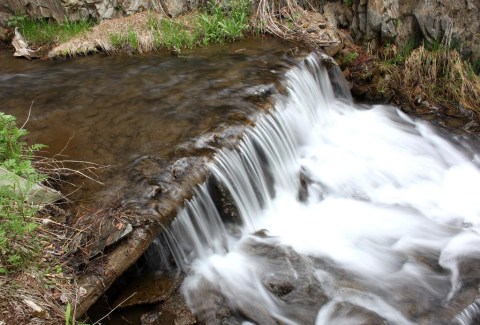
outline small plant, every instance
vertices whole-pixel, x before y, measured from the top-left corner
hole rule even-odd
[[[127,40],[129,45],[136,51],[137,51],[139,46],[138,39],[135,32],[131,29],[128,32]]]
[[[160,23],[161,19],[159,19],[151,12],[149,12],[147,21],[146,26],[149,30],[154,31],[158,31],[160,28]]]
[[[234,0],[229,3],[230,7],[222,7],[216,4],[212,0],[208,3],[206,12],[200,15],[199,18],[198,24],[202,37],[203,37],[201,42],[204,46],[210,43],[220,43],[224,41],[233,41],[242,37],[248,26],[248,19],[250,12],[250,2],[247,0]]]
[[[71,313],[71,305],[69,302],[66,307],[65,314],[65,325],[70,325],[71,323],[72,316]]]
[[[189,48],[193,46],[195,42],[195,36],[190,32],[184,26],[169,19],[162,19],[160,22],[161,33],[160,31],[157,36],[153,36],[158,38],[158,43],[162,45],[169,49],[173,50],[178,51],[183,48]]]
[[[37,174],[31,164],[31,159],[34,152],[45,147],[44,145],[39,145],[27,146],[26,142],[25,142],[20,139],[29,133],[23,128],[17,128],[16,124],[16,120],[14,116],[3,114],[5,113],[0,112],[0,164],[4,166],[5,168],[18,175],[25,177]]]
[[[14,117],[0,112],[0,167],[9,172],[0,172],[0,273],[6,273],[27,264],[36,252],[38,243],[29,236],[36,229],[36,223],[30,218],[37,212],[36,208],[28,205],[25,201],[26,196],[32,186],[46,177],[37,173],[33,167],[31,162],[34,151],[44,147],[40,145],[28,146],[20,139],[28,133],[24,128],[17,128]],[[21,176],[25,181],[20,181]]]
[[[401,51],[396,56],[394,60],[396,64],[404,63],[411,53],[416,47],[415,40],[413,39],[409,39]]]
[[[343,3],[347,6],[352,6],[353,4],[353,0],[343,0]]]
[[[14,16],[10,16],[7,22],[7,26],[12,28],[17,27],[21,27],[22,24],[27,20],[27,16],[26,15],[22,15],[16,16],[18,15],[12,15]]]
[[[446,48],[442,43],[440,40],[434,39],[434,40],[430,42],[424,43],[424,47],[429,51],[436,52],[440,52],[445,50]]]
[[[109,35],[110,43],[111,43],[113,47],[120,48],[121,48],[125,45],[127,41],[125,36],[123,34],[117,33],[112,33]]]
[[[359,53],[355,51],[351,51],[351,52],[346,53],[343,58],[342,63],[347,66],[351,64],[355,61],[356,61],[359,55]]]
[[[133,29],[129,29],[127,33],[113,33],[109,35],[110,41],[113,47],[117,48],[118,49],[128,49],[132,51],[138,51],[139,47],[139,44],[137,36],[134,30]]]
[[[480,78],[474,74],[470,65],[462,60],[459,54],[456,50],[451,50],[444,48],[441,50],[429,50],[422,46],[413,51],[409,56],[405,62],[405,71],[403,79],[404,87],[413,91],[421,91],[431,100],[453,107],[460,105],[464,108],[480,113],[480,109],[478,105],[480,101]]]

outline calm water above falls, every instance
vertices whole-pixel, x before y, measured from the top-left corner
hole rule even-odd
[[[328,75],[316,55],[311,55],[301,64],[287,73],[286,80],[289,96],[277,98],[276,112],[259,120],[254,128],[249,130],[238,150],[219,152],[211,168],[221,187],[228,190],[237,210],[228,220],[209,191],[211,184],[199,187],[196,198],[187,204],[162,239],[170,247],[177,265],[188,274],[180,289],[199,320],[208,324],[444,324],[474,324],[478,319],[478,306],[474,302],[478,297],[480,250],[480,160],[478,143],[466,143],[462,139],[443,135],[424,122],[413,120],[390,106],[357,106],[344,96],[335,96]],[[336,93],[346,93],[341,84],[336,86]]]
[[[83,160],[111,167],[98,171],[100,180],[107,183],[104,187],[89,183],[86,190],[76,192],[72,199],[81,200],[107,202],[119,193],[114,189],[127,186],[125,172],[131,162],[142,156],[152,155],[166,161],[176,158],[175,148],[180,144],[223,125],[242,123],[242,119],[258,112],[258,108],[250,101],[261,90],[272,86],[287,67],[284,54],[293,46],[277,40],[256,38],[228,45],[197,50],[179,57],[167,53],[147,55],[102,57],[94,56],[62,61],[30,61],[13,58],[11,51],[0,51],[0,111],[17,116],[20,126],[26,119],[31,105],[31,117],[26,127],[30,131],[29,142],[48,144],[48,155],[64,154],[66,159]]]

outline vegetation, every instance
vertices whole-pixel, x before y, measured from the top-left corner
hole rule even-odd
[[[72,280],[72,269],[69,263],[73,252],[78,248],[79,243],[72,239],[78,237],[81,231],[58,222],[51,220],[52,213],[58,216],[65,212],[58,207],[48,206],[42,210],[29,204],[26,199],[33,185],[46,179],[46,176],[36,170],[33,165],[34,154],[45,146],[39,145],[28,146],[22,138],[28,133],[23,126],[17,126],[15,117],[0,112],[0,296],[5,297],[0,302],[0,323],[25,324],[36,323],[36,320],[51,324],[68,323],[75,324],[75,308],[65,309],[66,305],[76,306],[80,290]],[[41,162],[48,165],[53,162]],[[42,166],[42,170],[51,168]]]
[[[80,36],[55,48],[51,53],[52,56],[71,56],[93,52],[102,51],[109,53],[127,52],[132,53],[142,53],[160,49],[168,49],[178,54],[185,49],[216,43],[230,42],[242,38],[249,29],[249,21],[251,6],[250,0],[234,0],[223,3],[210,0],[200,12],[193,12],[175,19],[153,12],[140,13],[121,19],[114,19],[103,22],[90,31],[88,37]]]
[[[194,46],[196,39],[196,35],[188,30],[184,25],[174,21],[170,19],[160,19],[151,23],[154,37],[154,44],[155,48],[159,49],[163,47],[173,51],[178,52],[184,48],[190,48]]]
[[[18,27],[25,38],[31,43],[37,46],[44,45],[51,46],[65,42],[91,29],[95,24],[95,22],[90,20],[70,21],[66,19],[64,22],[60,23],[52,22],[43,19],[33,20],[25,16],[11,16],[7,24],[10,27]]]
[[[250,12],[250,0],[235,0],[230,2],[229,3],[230,7],[225,7],[215,3],[214,1],[210,1],[207,5],[205,13],[201,14],[198,18],[198,24],[200,39],[200,44],[207,45],[210,43],[220,43],[224,41],[233,41],[241,38],[248,27],[248,24]]]
[[[0,273],[5,273],[26,265],[37,249],[37,241],[28,238],[37,225],[31,219],[38,209],[28,205],[25,201],[26,196],[32,186],[36,183],[43,180],[44,176],[36,172],[32,165],[31,159],[34,151],[41,149],[41,145],[28,146],[20,139],[28,133],[24,128],[17,128],[14,117],[0,112],[0,166],[13,174],[1,173],[0,180]],[[20,182],[20,176],[28,181],[24,184]]]
[[[475,74],[480,75],[480,59],[478,59],[472,62],[472,68]]]
[[[110,41],[113,47],[121,49],[128,49],[131,51],[138,51],[139,43],[136,33],[131,29],[129,29],[126,33],[122,34],[123,33],[114,33],[110,34]]]
[[[423,45],[413,51],[408,57],[405,62],[405,72],[403,82],[404,87],[408,89],[413,93],[418,92],[424,93],[432,102],[439,102],[454,107],[459,104],[464,108],[480,113],[480,78],[476,76],[472,68],[468,62],[464,62],[457,51],[447,49],[427,50]]]
[[[348,52],[343,54],[342,63],[345,65],[349,65],[356,61],[359,56],[359,54],[357,51],[353,50],[354,51]]]
[[[344,68],[348,68],[354,83],[375,91],[369,94],[369,100],[394,100],[398,103],[404,103],[421,113],[432,111],[430,106],[435,105],[438,113],[448,111],[448,116],[462,116],[476,120],[480,119],[480,77],[476,74],[475,65],[463,60],[456,48],[448,48],[438,43],[417,46],[411,39],[401,50],[394,44],[388,44],[375,53],[369,53],[357,47],[342,51],[337,57]]]

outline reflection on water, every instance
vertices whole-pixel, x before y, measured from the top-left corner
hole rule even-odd
[[[96,56],[64,61],[26,61],[13,58],[9,52],[0,52],[0,107],[3,112],[17,116],[20,124],[27,118],[28,110],[32,106],[31,116],[27,126],[30,133],[28,142],[48,144],[48,155],[62,153],[71,159],[83,160],[113,166],[100,175],[103,181],[110,178],[109,188],[122,185],[122,174],[127,164],[137,157],[144,155],[155,155],[167,160],[173,158],[173,150],[176,145],[225,123],[231,123],[258,110],[246,97],[253,96],[260,86],[273,83],[285,65],[282,55],[290,46],[272,39],[253,39],[218,48],[203,49],[178,57],[167,54],[160,55],[103,57]],[[100,188],[95,188],[91,184],[98,201]],[[88,198],[84,192],[79,198]]]

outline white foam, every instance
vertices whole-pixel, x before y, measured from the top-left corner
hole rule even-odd
[[[200,303],[196,294],[207,283],[224,297],[231,308],[253,304],[269,311],[271,316],[289,323],[297,322],[289,307],[267,290],[262,282],[267,264],[245,244],[257,239],[263,245],[288,247],[304,257],[303,262],[312,267],[314,258],[345,271],[362,290],[353,290],[337,279],[338,275],[317,266],[313,267],[317,280],[331,300],[318,310],[316,324],[356,324],[365,317],[355,312],[336,313],[337,303],[346,302],[395,323],[408,324],[413,321],[402,311],[402,289],[422,290],[432,298],[440,301],[452,299],[462,287],[457,264],[462,255],[480,259],[480,203],[480,170],[466,155],[424,123],[414,121],[390,106],[375,106],[368,110],[358,108],[344,99],[335,99],[325,71],[311,56],[304,65],[290,71],[287,77],[289,97],[281,98],[273,115],[259,120],[256,127],[249,130],[238,151],[220,153],[212,170],[217,177],[231,192],[244,223],[240,238],[227,235],[225,228],[216,227],[218,233],[208,235],[225,239],[221,248],[213,248],[207,242],[219,243],[211,238],[204,244],[195,239],[197,257],[183,286],[183,291],[191,308],[197,310]],[[303,203],[298,200],[301,172],[304,176],[309,195]],[[271,237],[261,239],[252,237],[252,233],[265,228]],[[427,260],[439,265],[452,273],[437,273]],[[273,193],[268,184],[269,176],[274,180]],[[196,222],[201,222],[201,215],[195,215]]]

